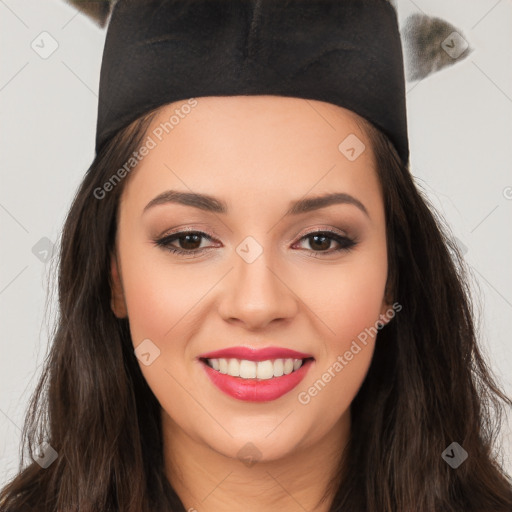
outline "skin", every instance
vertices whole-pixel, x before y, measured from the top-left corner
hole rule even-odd
[[[163,409],[164,454],[167,476],[187,509],[200,511],[265,510],[293,511],[304,510],[328,511],[327,501],[315,508],[347,442],[350,431],[350,405],[365,378],[377,339],[369,337],[366,345],[337,373],[332,368],[339,355],[344,355],[359,334],[380,320],[385,323],[391,306],[384,293],[388,270],[383,199],[370,142],[356,123],[357,115],[343,108],[319,101],[271,96],[199,97],[197,105],[145,156],[128,178],[121,200],[112,269],[113,283],[112,308],[117,317],[129,317],[134,348],[148,338],[161,352],[147,367],[139,361],[143,374]],[[311,354],[316,358],[305,379],[296,388],[273,402],[256,403],[240,401],[221,393],[208,379],[197,356],[209,351],[240,345],[252,347],[280,346]],[[227,214],[207,212],[191,206],[167,203],[142,211],[153,198],[168,189],[207,194],[227,202]],[[337,191],[352,195],[366,207],[368,215],[352,204],[337,204],[294,216],[283,216],[291,201]],[[213,235],[209,238],[171,242],[174,247],[189,249],[211,247],[192,258],[173,254],[153,241],[187,228]],[[340,245],[334,240],[315,241],[305,235],[329,229],[358,241],[350,250],[333,252]],[[349,134],[355,134],[367,148],[352,162],[337,147]],[[255,239],[264,252],[249,264],[235,250],[248,235]],[[306,405],[297,400],[330,368],[335,376]],[[148,136],[185,101],[163,106],[147,131]],[[238,453],[244,447],[258,462],[245,464]]]

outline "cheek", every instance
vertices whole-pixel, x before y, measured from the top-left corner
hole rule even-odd
[[[376,250],[353,258],[347,266],[342,265],[315,280],[319,284],[324,283],[323,293],[319,292],[309,297],[315,299],[313,303],[308,303],[321,320],[322,330],[322,344],[314,370],[300,387],[297,398],[302,407],[311,414],[321,414],[326,425],[331,425],[347,410],[362,384],[366,375],[372,359],[376,338],[376,323],[381,312],[387,275],[387,262],[385,250]]]
[[[184,390],[183,386],[190,387],[190,377],[198,372],[192,341],[205,321],[204,309],[207,302],[209,292],[218,280],[218,275],[207,265],[186,264],[180,265],[172,264],[169,255],[163,250],[143,245],[139,246],[127,244],[122,255],[123,282],[129,320],[130,332],[135,351],[146,352],[142,347],[149,346],[156,356],[149,365],[144,365],[144,360],[139,357],[139,366],[149,386],[166,411],[174,417],[183,417],[182,411],[190,407],[190,397]]]
[[[163,250],[150,247],[140,248],[132,247],[124,253],[123,270],[123,278],[124,290],[133,342],[135,346],[143,339],[148,338],[162,341],[166,338],[173,338],[173,344],[180,344],[176,334],[190,327],[190,319],[194,314],[194,306],[205,294],[214,282],[210,272],[203,270],[192,270],[192,266],[176,266],[169,263],[169,257]]]
[[[385,250],[379,246],[371,251],[361,251],[357,254],[353,253],[344,261],[338,265],[320,268],[315,270],[314,288],[309,278],[309,287],[302,289],[309,290],[305,302],[316,313],[323,324],[322,332],[325,333],[326,349],[330,352],[347,350],[352,340],[356,338],[367,328],[375,325],[382,310],[387,276],[387,258]]]
[[[183,388],[189,386],[189,376],[193,369],[192,359],[188,357],[188,340],[193,337],[198,325],[197,312],[200,308],[200,301],[215,282],[211,272],[194,272],[191,265],[186,272],[180,267],[170,265],[165,252],[137,248],[132,246],[123,253],[123,282],[132,342],[135,350],[139,345],[148,347],[147,339],[151,340],[149,351],[151,355],[150,364],[145,365],[143,359],[139,358],[139,366],[146,381],[165,411],[173,418],[179,418],[181,426],[189,432],[195,432],[196,415],[202,422],[201,410],[191,407],[190,396]]]

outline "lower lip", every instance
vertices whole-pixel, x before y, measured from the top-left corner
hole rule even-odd
[[[277,399],[290,391],[294,388],[302,381],[314,360],[308,359],[299,369],[289,374],[269,379],[245,379],[224,374],[212,368],[205,362],[201,361],[202,365],[211,381],[216,386],[222,391],[233,398],[245,401],[260,402],[272,401]]]

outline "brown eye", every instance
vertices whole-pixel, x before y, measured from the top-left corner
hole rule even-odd
[[[311,235],[308,237],[310,245],[313,249],[326,250],[330,248],[332,240],[333,239],[329,237],[324,235]]]
[[[180,248],[188,250],[194,250],[199,248],[201,241],[201,235],[197,234],[186,234],[188,235],[181,236],[176,239],[179,242]]]
[[[213,247],[210,246],[201,247],[201,243],[203,239],[213,241],[212,237],[200,231],[187,231],[175,233],[155,241],[156,245],[164,248],[170,252],[179,255],[191,257]],[[331,231],[318,231],[306,235],[301,238],[301,241],[308,241],[309,248],[305,249],[310,251],[312,256],[317,256],[327,255],[350,249],[355,246],[357,242],[347,237],[343,236]],[[333,242],[337,244],[337,248],[331,249]]]
[[[332,231],[317,231],[319,232],[310,233],[301,238],[302,241],[307,241],[311,251],[320,254],[324,253],[329,254],[349,249],[356,245],[355,241],[347,237],[342,236]],[[338,248],[331,250],[330,249],[333,242],[338,243]]]
[[[213,240],[210,236],[203,232],[191,231],[189,232],[181,232],[170,235],[155,241],[156,245],[164,248],[172,253],[190,256],[203,251],[208,247],[200,247],[202,239]]]

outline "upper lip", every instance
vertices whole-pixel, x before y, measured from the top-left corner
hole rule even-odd
[[[290,358],[297,359],[301,359],[312,358],[312,355],[280,347],[268,347],[257,349],[249,347],[239,346],[237,347],[231,347],[202,354],[198,357],[201,359],[232,358],[254,361],[262,361],[274,359],[286,359]]]

